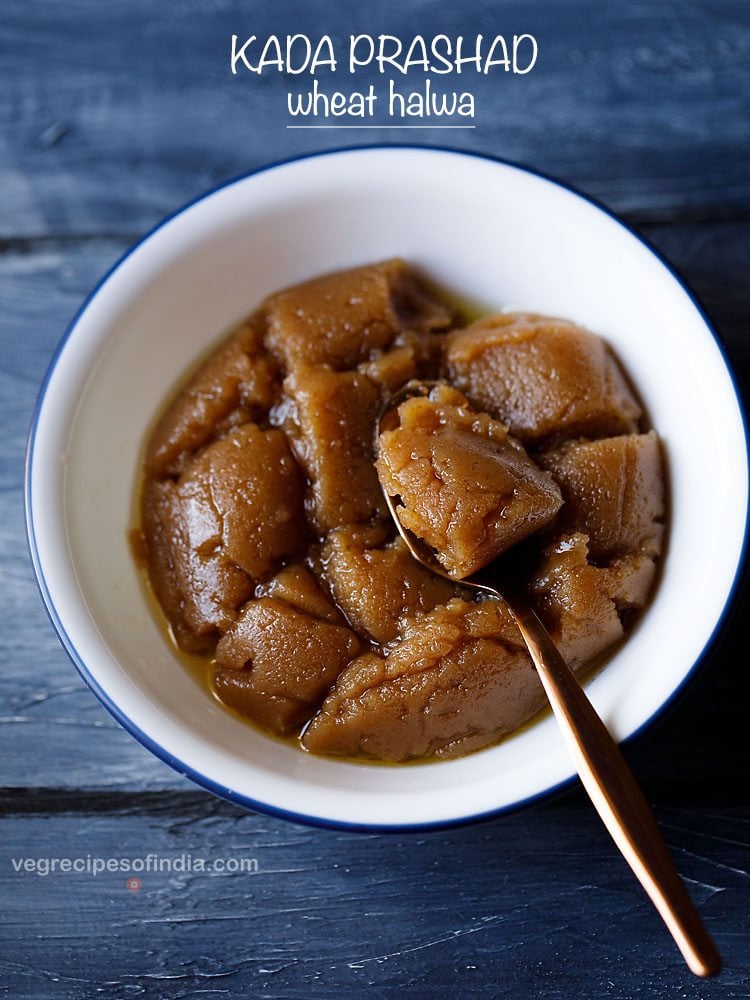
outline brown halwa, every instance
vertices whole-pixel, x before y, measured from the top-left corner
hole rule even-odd
[[[502,601],[473,599],[469,591],[429,572],[412,558],[388,517],[380,484],[400,500],[402,521],[432,548],[456,580],[482,569],[490,578],[504,566],[504,553],[523,541],[526,591],[567,661],[585,670],[623,639],[626,621],[648,601],[663,543],[665,507],[661,449],[616,359],[602,339],[570,322],[527,313],[495,314],[468,325],[400,259],[323,276],[272,295],[199,367],[162,416],[147,445],[136,546],[179,649],[204,656],[216,695],[270,732],[298,737],[304,749],[321,754],[394,761],[454,757],[491,744],[534,717],[546,699],[519,632]],[[377,417],[390,398],[414,377],[439,382],[429,395],[406,400],[374,451]]]

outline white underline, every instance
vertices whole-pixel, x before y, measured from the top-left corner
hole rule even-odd
[[[362,125],[358,124],[346,125],[331,124],[299,125],[286,125],[286,129],[381,129],[385,128],[390,129],[474,129],[477,125],[408,125],[410,124],[396,125],[383,123],[381,124],[372,124]]]

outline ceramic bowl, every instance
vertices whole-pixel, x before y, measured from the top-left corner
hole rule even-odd
[[[43,384],[28,447],[27,522],[35,570],[53,624],[81,674],[113,715],[152,752],[206,788],[241,805],[312,823],[370,829],[426,828],[479,818],[531,802],[570,780],[574,771],[553,718],[545,718],[500,745],[455,761],[401,767],[368,765],[311,756],[259,732],[222,708],[175,655],[151,610],[128,546],[138,463],[147,430],[182,372],[271,291],[323,272],[398,255],[422,267],[441,284],[494,307],[526,309],[572,319],[607,337],[632,378],[664,443],[669,467],[671,514],[668,549],[656,595],[627,642],[586,686],[590,698],[618,740],[630,738],[664,709],[696,668],[727,609],[741,564],[747,519],[748,467],[744,424],[736,389],[718,340],[690,291],[650,247],[608,212],[560,183],[510,163],[439,149],[392,147],[333,152],[279,164],[230,182],[174,214],[130,250],[95,289],[67,331]]]

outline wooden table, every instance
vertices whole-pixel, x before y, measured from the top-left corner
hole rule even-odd
[[[429,0],[346,5],[314,0],[272,4],[226,0],[65,0],[5,0],[0,17],[0,607],[1,914],[0,992],[12,997],[267,997],[402,996],[714,998],[750,996],[750,809],[748,729],[747,596],[703,671],[679,704],[628,752],[708,926],[725,955],[725,970],[711,983],[694,981],[579,789],[530,810],[471,827],[421,835],[368,836],[305,828],[235,808],[204,793],[152,757],[112,721],[69,664],[46,619],[30,568],[23,527],[22,468],[25,438],[38,386],[55,345],[84,296],[124,250],[167,212],[231,176],[298,153],[357,142],[436,141],[519,160],[570,181],[623,215],[663,252],[692,284],[722,334],[745,390],[750,376],[750,124],[750,5],[742,0],[601,4],[591,0],[458,4]],[[451,132],[294,132],[286,129],[284,77],[231,77],[227,53],[231,34],[366,31],[410,35],[534,32],[541,43],[538,67],[527,77],[471,79],[477,98],[477,129]],[[255,858],[257,874],[143,873],[141,891],[128,891],[124,874],[18,873],[12,858],[150,855]]]

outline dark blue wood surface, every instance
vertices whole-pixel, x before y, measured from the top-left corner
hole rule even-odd
[[[12,997],[244,996],[282,998],[405,994],[410,997],[750,997],[750,752],[748,744],[747,596],[698,680],[671,713],[628,751],[695,897],[725,956],[725,971],[712,983],[694,981],[580,792],[480,826],[422,836],[366,836],[313,830],[237,810],[201,792],[152,757],[114,724],[68,663],[44,617],[25,551],[21,488],[24,441],[38,385],[56,343],[84,295],[128,245],[163,215],[217,182],[281,157],[358,141],[441,141],[528,162],[601,198],[653,241],[692,283],[724,338],[745,391],[750,377],[750,4],[742,1],[602,4],[589,0],[454,4],[438,1],[359,3],[192,0],[157,4],[150,0],[5,0],[0,13],[0,517],[0,992]],[[285,129],[285,78],[233,79],[226,68],[229,35],[273,32],[455,34],[534,32],[540,41],[539,65],[527,78],[475,80],[478,128],[470,132],[292,132]],[[154,854],[256,858],[258,874],[143,873],[141,891],[128,892],[123,873],[91,875],[16,873],[13,858]]]

